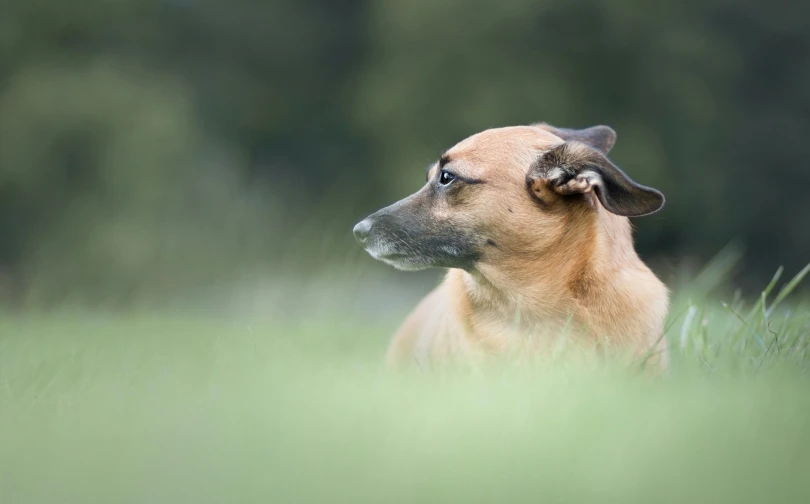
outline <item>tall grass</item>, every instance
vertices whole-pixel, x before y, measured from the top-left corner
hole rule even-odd
[[[724,274],[706,270],[676,293],[666,336],[672,352],[672,367],[666,375],[650,380],[633,367],[602,362],[561,361],[538,366],[391,374],[379,365],[390,331],[399,320],[377,324],[349,317],[324,319],[203,316],[174,313],[103,313],[74,310],[7,314],[0,316],[0,502],[169,502],[461,502],[808,502],[810,494],[810,402],[807,349],[810,336],[810,308],[790,296],[808,272],[808,267],[784,282],[781,269],[761,294],[746,304],[744,296],[709,295],[723,283]],[[727,264],[734,258],[728,255],[713,264]]]

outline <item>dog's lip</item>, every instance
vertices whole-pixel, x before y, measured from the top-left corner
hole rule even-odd
[[[414,258],[414,254],[398,251],[385,250],[379,251],[375,250],[371,249],[366,249],[367,251],[374,259],[389,262],[394,262],[409,261]]]
[[[395,252],[390,252],[392,253],[378,254],[376,256],[377,258],[382,259],[397,259],[408,258],[412,256],[410,254]]]
[[[406,271],[416,271],[427,268],[428,264],[424,259],[417,255],[407,253],[395,252],[389,252],[391,253],[379,254],[372,254],[372,257],[399,270]]]

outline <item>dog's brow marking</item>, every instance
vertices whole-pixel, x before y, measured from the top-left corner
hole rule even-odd
[[[449,154],[445,152],[441,156],[439,160],[439,167],[442,168],[447,164],[450,162],[450,158]]]

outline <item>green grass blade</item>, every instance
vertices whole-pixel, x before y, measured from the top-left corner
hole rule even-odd
[[[761,307],[764,313],[765,309],[764,308],[767,297],[775,287],[778,281],[781,277],[784,271],[784,267],[780,266],[776,271],[772,279],[764,290],[763,290],[759,300],[753,307],[749,314],[749,318],[759,311]]]
[[[782,288],[768,311],[769,315],[801,282],[810,271],[810,263],[808,263],[786,286]]]
[[[762,350],[766,350],[767,348],[762,338],[753,330],[745,319],[745,318],[732,308],[731,306],[724,302],[722,305],[725,309],[740,321],[743,325],[743,326],[749,330],[762,349]]]

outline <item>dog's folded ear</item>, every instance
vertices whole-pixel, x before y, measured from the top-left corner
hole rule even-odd
[[[602,125],[595,126],[583,129],[578,129],[558,128],[545,123],[540,123],[533,125],[551,133],[565,141],[576,141],[587,145],[605,154],[609,153],[616,141],[616,134],[614,130],[608,126]]]
[[[565,195],[594,193],[604,208],[617,215],[635,217],[651,214],[661,209],[665,201],[663,194],[656,190],[636,183],[606,158],[604,154],[586,144],[574,141],[570,141],[558,145],[541,155],[526,175],[529,186],[538,197],[544,191],[550,190],[560,195]]]

